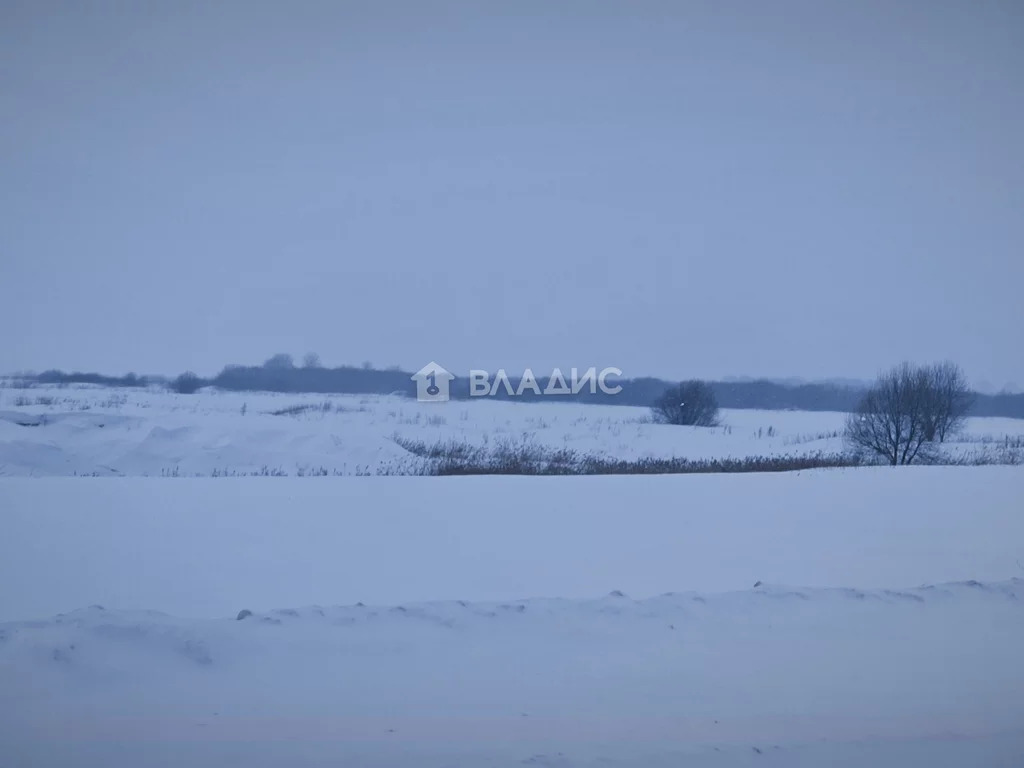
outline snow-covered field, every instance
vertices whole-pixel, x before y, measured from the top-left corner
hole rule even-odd
[[[450,602],[396,606],[302,607],[255,614],[244,619],[184,620],[160,614],[87,608],[49,619],[0,627],[0,752],[4,766],[117,766],[330,766],[391,767],[567,766],[667,768],[678,766],[1019,766],[1024,755],[1024,667],[1021,663],[1024,581],[947,584],[892,591],[822,590],[768,586],[724,594],[672,593],[642,601],[611,595],[587,601],[522,600],[505,603]]]
[[[0,624],[0,766],[358,765],[362,766],[1019,765],[1024,756],[1024,614],[1018,560],[1024,532],[1024,467],[861,468],[740,476],[221,478],[1,478]]]
[[[399,604],[437,600],[509,600],[527,597],[591,598],[617,589],[641,599],[671,590],[728,591],[750,587],[757,580],[810,587],[899,588],[933,582],[1024,578],[1024,467],[881,467],[768,474],[562,477],[140,478],[1,478],[2,535],[0,539],[0,619],[37,618],[97,603],[109,608],[157,609],[184,616],[209,618],[236,614],[237,610],[356,603]]]
[[[365,477],[409,456],[391,439],[489,441],[512,438],[613,456],[723,456],[839,450],[842,414],[731,411],[717,430],[650,425],[642,408],[485,402],[420,405],[400,398],[205,393],[195,396],[73,388],[0,391],[0,550],[0,768],[239,766],[666,768],[678,766],[1022,766],[1024,755],[1024,466],[880,467],[773,474],[567,477]],[[1024,421],[978,418],[954,451],[974,451],[1024,433]]]
[[[325,473],[333,475],[371,474],[403,467],[415,458],[393,440],[397,437],[432,443],[452,440],[478,446],[505,440],[529,440],[545,446],[626,459],[649,457],[715,458],[840,452],[844,413],[824,412],[724,410],[722,427],[711,429],[651,424],[647,408],[583,405],[562,402],[522,403],[484,399],[445,403],[419,403],[404,397],[202,392],[194,395],[92,387],[40,387],[29,389],[0,389],[0,475],[217,475],[274,473],[292,476]],[[1024,419],[985,418],[969,420],[964,434],[946,450],[957,455],[978,455],[1024,437]]]

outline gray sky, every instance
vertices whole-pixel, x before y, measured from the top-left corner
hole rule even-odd
[[[865,377],[901,359],[956,359],[975,381],[1024,383],[1024,5],[1017,2],[412,2],[3,2],[0,9],[0,370],[50,368],[212,374],[227,362],[259,362],[273,353],[318,351],[326,364],[367,361],[416,368],[431,359],[457,369],[618,365],[627,375]]]

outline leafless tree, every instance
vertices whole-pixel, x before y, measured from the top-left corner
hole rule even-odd
[[[719,408],[713,391],[707,383],[699,380],[690,380],[668,389],[652,406],[653,418],[659,423],[708,427],[719,425]]]
[[[303,367],[309,369],[321,368],[321,361],[319,355],[313,351],[305,355],[303,359]]]
[[[846,440],[857,450],[876,454],[893,466],[910,464],[931,457],[931,451],[928,447],[930,425],[933,421],[934,395],[931,389],[930,369],[903,363],[880,376],[874,385],[864,396],[855,411],[848,416],[845,433]]]
[[[966,377],[960,367],[948,361],[927,367],[931,400],[926,427],[927,440],[944,442],[946,438],[954,435],[962,428],[968,412],[973,405],[974,397],[968,386]]]

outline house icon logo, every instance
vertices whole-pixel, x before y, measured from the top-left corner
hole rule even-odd
[[[421,402],[445,402],[450,399],[449,394],[450,382],[456,377],[441,366],[434,362],[430,362],[410,378],[417,383],[417,400]]]

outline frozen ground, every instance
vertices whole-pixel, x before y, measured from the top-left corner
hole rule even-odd
[[[394,436],[431,443],[452,440],[478,445],[525,438],[547,446],[628,459],[652,456],[700,458],[840,452],[844,414],[828,412],[725,410],[721,428],[686,428],[649,423],[649,411],[645,408],[583,405],[562,402],[526,403],[480,399],[442,404],[421,404],[404,397],[202,392],[191,396],[165,392],[91,387],[40,387],[29,389],[0,388],[0,475],[76,475],[149,476],[272,473],[292,475],[373,473],[412,462],[415,458],[393,440]],[[947,446],[949,452],[960,455],[995,451],[1008,440],[1024,439],[1024,419],[971,419],[961,441]]]
[[[1022,466],[832,470],[774,475],[527,478],[104,478],[0,478],[0,765],[136,767],[145,766],[531,766],[645,768],[676,766],[1017,766],[1024,760],[1024,583],[1015,578],[1024,531]]]
[[[185,620],[155,613],[88,608],[41,621],[0,624],[0,760],[4,765],[103,768],[154,766],[332,766],[441,768],[516,767],[664,768],[685,766],[1020,766],[1024,757],[1023,580],[958,583],[899,590],[823,590],[767,586],[724,594],[672,593],[641,601],[614,594],[592,600],[523,600],[500,603],[451,602],[392,606],[305,607],[257,613],[244,619]]]
[[[747,588],[757,580],[814,587],[893,588],[946,581],[1000,580],[1024,573],[1017,563],[1024,562],[1024,467],[880,467],[778,474],[562,477],[140,478],[0,478],[0,620],[42,617],[96,603],[110,608],[157,609],[193,618],[232,615],[242,608],[258,610],[310,604],[421,602],[440,599],[507,600],[528,597],[588,598],[619,589],[639,599],[669,590],[728,591]]]
[[[409,458],[391,437],[479,442],[529,434],[542,443],[617,456],[721,456],[838,450],[842,414],[732,411],[715,431],[646,424],[644,409],[486,402],[423,405],[397,398],[152,393],[71,389],[0,390],[0,473],[0,514],[0,768],[84,768],[342,766],[361,768],[666,768],[678,766],[1021,766],[1024,761],[1024,466],[868,468],[776,474],[585,477],[310,477],[318,466],[339,474],[365,474]],[[973,419],[957,451],[983,450],[1024,432],[1024,421]],[[211,477],[264,471],[289,477]]]

